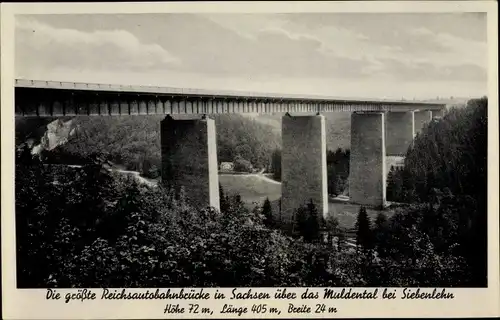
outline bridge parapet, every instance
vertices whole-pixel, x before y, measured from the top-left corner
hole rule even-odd
[[[231,113],[287,113],[336,112],[340,111],[349,112],[361,111],[370,112],[396,112],[418,110],[428,110],[439,111],[445,108],[444,104],[429,103],[410,101],[368,100],[342,99],[325,96],[225,91],[214,91],[198,89],[175,88],[144,86],[130,86],[101,84],[27,80],[17,79],[15,85],[15,94],[16,116],[67,116],[90,115],[103,116],[122,115],[175,114],[208,114]]]

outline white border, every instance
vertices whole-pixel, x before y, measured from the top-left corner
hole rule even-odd
[[[498,316],[500,312],[499,273],[498,152],[498,32],[497,2],[492,1],[430,1],[350,2],[251,2],[130,3],[1,3],[1,10],[1,178],[2,232],[2,292],[3,318],[16,319],[123,318],[167,318],[163,313],[165,301],[115,301],[73,302],[68,304],[45,300],[45,290],[18,290],[15,283],[14,182],[14,112],[13,100],[14,50],[14,14],[117,13],[187,12],[235,13],[252,12],[381,12],[487,12],[488,22],[489,67],[488,90],[488,225],[489,244],[488,259],[488,289],[448,289],[457,297],[453,300],[435,301],[431,300],[417,301],[400,300],[392,301],[379,300],[375,301],[360,300],[328,301],[327,305],[333,305],[339,309],[339,314],[321,315],[312,314],[307,317],[440,317],[469,317]],[[272,300],[264,303],[283,306],[280,318],[302,317],[286,313],[287,302]],[[224,301],[211,300],[204,304],[219,310]],[[189,318],[196,315],[186,313],[175,317]],[[228,316],[214,312],[213,317],[223,318]],[[240,318],[258,317],[250,312]],[[250,305],[258,301],[248,301]]]

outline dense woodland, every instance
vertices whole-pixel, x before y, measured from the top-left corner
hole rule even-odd
[[[404,202],[411,202],[428,201],[435,195],[435,189],[448,189],[453,194],[465,194],[475,197],[486,196],[487,128],[487,98],[482,99],[470,100],[466,107],[450,109],[444,117],[438,121],[431,122],[415,139],[413,144],[409,149],[405,158],[404,169],[393,170],[389,179],[388,194],[389,200]]]
[[[18,241],[18,286],[23,288],[64,287],[147,287],[223,286],[343,286],[416,285],[449,286],[463,284],[463,264],[459,259],[445,254],[438,256],[429,240],[417,229],[394,223],[390,225],[393,238],[384,242],[390,255],[383,259],[375,259],[372,251],[364,250],[362,246],[356,251],[321,241],[317,231],[322,227],[313,204],[299,210],[301,219],[299,229],[303,237],[291,237],[274,228],[262,208],[246,209],[238,196],[224,196],[222,213],[212,210],[194,210],[182,195],[175,195],[162,188],[151,188],[137,184],[135,180],[112,175],[98,164],[75,168],[29,163],[29,157],[19,156],[16,170],[16,214]],[[330,221],[331,234],[336,235],[335,223]]]
[[[248,161],[255,167],[260,169],[268,167],[272,151],[281,144],[280,136],[276,134],[272,127],[258,122],[250,118],[239,115],[218,115],[215,119],[217,134],[218,161],[234,161],[238,157]]]
[[[72,126],[76,129],[75,134],[69,137],[69,141],[50,151],[44,150],[42,155],[46,163],[83,164],[92,163],[96,155],[103,156],[109,161],[128,170],[138,171],[144,176],[151,178],[158,178],[161,165],[160,141],[159,137],[161,116],[125,116],[121,117],[82,117],[74,118]],[[272,172],[274,180],[281,181],[281,137],[272,127],[248,117],[235,114],[215,115],[217,142],[218,162],[234,162],[236,171],[250,172],[254,169],[266,169]],[[340,194],[346,189],[349,170],[349,150],[336,149],[327,151],[329,194]],[[27,119],[21,118],[16,121],[17,140],[19,144],[31,137],[38,141],[45,132],[46,125],[55,119],[45,119],[41,118]]]
[[[124,116],[122,117],[79,117],[74,119],[75,134],[65,143],[52,150],[43,152],[43,156],[47,162],[58,163],[84,164],[91,162],[95,154],[103,155],[108,160],[128,170],[138,171],[145,176],[152,177],[158,176],[161,163],[161,157],[159,133],[162,116]],[[280,138],[270,126],[258,122],[250,118],[235,114],[215,115],[218,162],[237,162],[242,170],[250,168],[264,168],[268,167],[272,151],[280,145]],[[31,137],[39,141],[45,130],[44,125],[55,119],[21,119],[16,120],[17,139],[20,143]]]
[[[296,225],[298,235],[290,236],[279,230],[279,222],[274,220],[269,200],[252,210],[246,208],[238,195],[226,195],[221,187],[221,211],[193,209],[183,194],[175,194],[161,187],[153,188],[138,184],[134,179],[117,176],[105,170],[98,159],[80,168],[47,165],[32,157],[27,147],[18,150],[16,162],[16,218],[18,287],[68,287],[284,286],[486,286],[486,99],[470,101],[468,108],[450,112],[443,120],[433,123],[419,135],[407,155],[405,189],[409,200],[389,219],[381,212],[373,222],[367,215],[364,207],[360,209],[356,226],[356,248],[352,251],[345,243],[345,230],[340,229],[334,217],[325,221],[319,217],[314,202],[298,209]],[[339,151],[339,159],[345,158],[345,151]]]
[[[461,245],[457,248],[473,270],[472,275],[477,281],[483,281],[486,277],[487,209],[487,98],[470,100],[465,108],[450,109],[442,119],[431,123],[416,137],[405,158],[404,169],[393,170],[389,173],[387,195],[389,201],[410,203],[426,203],[430,204],[424,217],[426,223],[432,231],[429,231],[448,245],[447,240],[453,238]]]

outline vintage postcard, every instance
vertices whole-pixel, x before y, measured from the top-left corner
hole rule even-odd
[[[492,1],[396,2],[240,2],[1,4],[1,127],[2,283],[3,319],[81,319],[249,318],[470,317],[500,315],[499,273],[498,146],[498,56],[497,3]]]

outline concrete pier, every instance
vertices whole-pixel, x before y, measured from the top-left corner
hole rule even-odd
[[[420,111],[415,111],[414,113],[415,133],[415,134],[420,133],[427,124],[432,121],[432,111],[428,110],[424,110]]]
[[[372,113],[353,113],[351,117],[351,142],[350,165],[349,190],[350,201],[354,203],[371,206],[385,206],[386,202],[386,174],[385,164],[386,160],[385,141],[385,114],[380,112],[374,112]]]
[[[404,156],[408,148],[411,144],[414,138],[415,133],[414,116],[414,112],[411,111],[407,112],[389,112],[386,114],[385,125],[386,135],[385,133],[386,155],[393,156]]]
[[[216,139],[215,123],[213,119],[204,119],[199,116],[192,116],[188,119],[173,119],[169,114],[161,123],[162,182],[167,186],[179,191],[182,187],[189,202],[195,207],[202,208],[210,206],[220,210]]]
[[[320,215],[326,216],[328,208],[326,153],[326,137],[325,120],[324,116],[319,115],[311,116],[295,116],[285,115],[282,119],[282,186],[281,220],[285,225],[292,226],[295,221],[295,211],[301,206],[306,204],[312,199]]]

